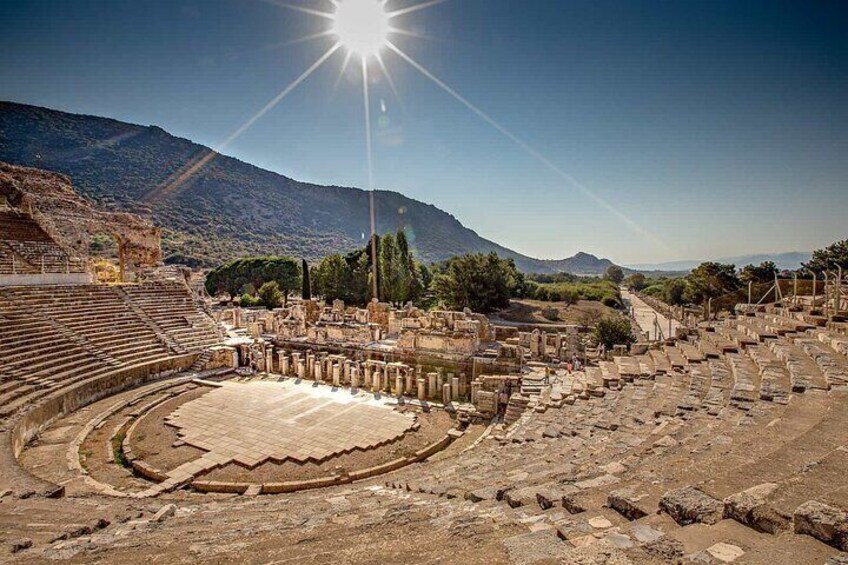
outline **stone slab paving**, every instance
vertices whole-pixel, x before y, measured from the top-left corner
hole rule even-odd
[[[194,475],[205,470],[204,462],[222,465],[232,461],[251,468],[270,459],[278,462],[289,460],[300,462],[321,461],[329,457],[357,449],[367,450],[397,438],[407,432],[417,422],[414,415],[395,412],[389,404],[366,393],[353,394],[347,390],[290,381],[277,382],[254,381],[245,383],[228,382],[206,394],[181,406],[166,418],[166,423],[177,428],[179,436],[188,444],[208,452],[202,459],[185,465],[171,472],[169,476],[188,474]]]
[[[669,319],[664,315],[658,312],[637,296],[626,289],[622,289],[621,293],[623,301],[632,307],[635,320],[640,329],[648,335],[648,339],[652,340],[656,340],[660,338],[654,324],[656,320],[659,324],[664,337],[674,336],[680,324],[674,319],[671,320],[671,331],[669,334]]]

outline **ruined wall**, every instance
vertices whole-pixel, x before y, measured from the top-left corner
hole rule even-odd
[[[134,214],[115,212],[104,212],[96,210],[89,201],[75,191],[69,178],[60,174],[42,170],[15,166],[0,162],[0,196],[11,206],[34,217],[48,234],[71,255],[84,259],[89,258],[89,244],[92,235],[100,233],[110,234],[114,237],[125,259],[125,270],[132,272],[140,268],[154,266],[162,261],[161,243],[161,231],[148,220]]]

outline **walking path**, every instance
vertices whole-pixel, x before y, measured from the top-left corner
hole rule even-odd
[[[635,320],[640,329],[647,335],[649,340],[656,340],[673,336],[680,325],[677,320],[670,319],[653,308],[637,296],[626,289],[622,287],[621,292],[622,299],[626,307],[630,309]],[[658,323],[660,331],[658,331],[657,325]]]

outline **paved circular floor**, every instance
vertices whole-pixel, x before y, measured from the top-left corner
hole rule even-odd
[[[385,401],[363,392],[353,395],[350,390],[333,388],[289,380],[281,382],[250,381],[245,383],[228,382],[206,394],[181,406],[166,418],[167,424],[178,428],[178,434],[185,443],[206,451],[220,463],[232,461],[252,468],[268,460],[321,461],[329,457],[356,449],[366,450],[395,439],[407,432],[416,423],[413,415],[395,412]]]

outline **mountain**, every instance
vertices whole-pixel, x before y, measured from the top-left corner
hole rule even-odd
[[[728,257],[709,260],[726,264],[733,264],[740,268],[750,264],[757,265],[766,261],[773,261],[779,269],[794,270],[800,268],[802,263],[809,262],[812,252],[785,252],[770,254],[755,254],[733,257]],[[701,264],[703,260],[685,260],[680,261],[652,264],[646,264],[628,265],[628,268],[641,271],[689,271]]]
[[[77,190],[107,211],[126,211],[148,217],[163,229],[163,249],[167,261],[210,267],[233,257],[262,254],[283,254],[315,260],[334,252],[343,252],[361,246],[370,230],[368,192],[357,188],[322,186],[300,182],[221,154],[153,126],[142,126],[100,117],[73,114],[22,104],[0,101],[0,161],[59,172],[71,178]],[[435,262],[463,253],[493,251],[505,258],[512,258],[521,271],[543,273],[566,271],[582,274],[601,274],[611,262],[581,253],[564,260],[540,260],[525,256],[479,236],[451,215],[435,207],[390,191],[375,191],[377,233],[405,228],[417,257],[426,262]],[[161,190],[185,170],[186,165],[205,158],[209,160],[174,191]]]
[[[608,259],[601,259],[589,253],[579,252],[571,258],[556,260],[540,260],[547,270],[538,272],[566,272],[578,275],[599,275],[604,274],[608,267],[615,265]]]

